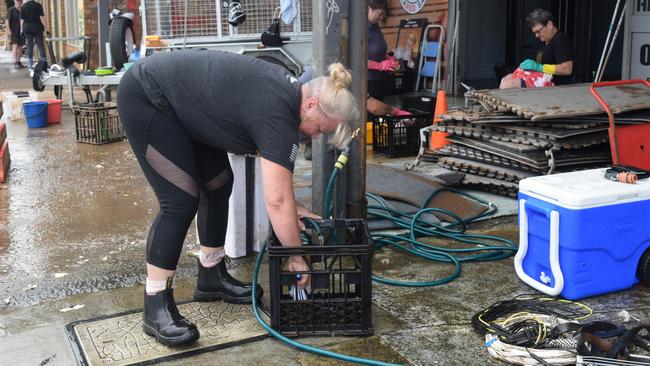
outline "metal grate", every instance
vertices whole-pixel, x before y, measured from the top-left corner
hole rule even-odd
[[[143,10],[146,35],[159,35],[171,45],[184,42],[212,42],[230,40],[256,38],[270,26],[274,16],[279,16],[279,0],[242,0],[242,6],[246,14],[246,21],[237,27],[231,27],[227,21],[228,2],[216,0],[144,0],[142,6]],[[311,35],[312,27],[312,3],[308,0],[300,0],[298,14],[292,25],[285,25],[281,20],[281,35],[288,36]]]

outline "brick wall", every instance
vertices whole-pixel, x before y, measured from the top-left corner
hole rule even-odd
[[[7,13],[7,4],[6,0],[0,0],[0,20],[3,20],[2,29],[4,32],[4,20],[6,19]]]
[[[99,30],[98,25],[97,0],[83,0],[84,6],[84,35],[92,38],[90,53],[90,66],[92,70],[99,66],[99,47],[98,36]]]

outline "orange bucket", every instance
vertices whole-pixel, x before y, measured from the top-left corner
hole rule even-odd
[[[48,100],[47,123],[52,124],[61,123],[62,104],[62,100],[53,99]]]

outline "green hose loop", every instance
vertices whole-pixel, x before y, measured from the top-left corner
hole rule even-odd
[[[383,198],[375,194],[369,193],[365,194],[367,199],[376,201],[379,205],[368,205],[368,215],[392,221],[398,228],[407,229],[409,233],[401,235],[396,235],[373,233],[374,246],[375,250],[385,246],[428,260],[444,263],[452,263],[455,271],[449,276],[435,280],[418,282],[387,279],[373,274],[373,280],[385,284],[397,286],[416,287],[436,286],[450,282],[459,276],[461,272],[461,263],[470,262],[479,262],[504,259],[514,255],[518,246],[510,240],[496,236],[465,233],[469,224],[481,218],[494,214],[497,210],[494,205],[478,197],[451,188],[443,187],[431,193],[418,212],[414,214],[408,214],[391,208]],[[433,207],[427,208],[430,201],[438,194],[446,191],[456,193],[487,206],[489,208],[480,214],[467,218],[463,218],[448,210]],[[475,247],[455,248],[441,247],[419,241],[423,237],[440,237],[467,244]],[[432,213],[439,213],[451,218],[452,222],[444,226],[438,223],[425,220],[423,216]],[[458,257],[453,254],[463,254]]]

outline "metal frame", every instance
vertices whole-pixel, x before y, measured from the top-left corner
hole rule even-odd
[[[43,85],[48,86],[67,86],[70,98],[69,101],[69,107],[76,103],[74,96],[74,87],[77,86],[87,87],[91,85],[99,85],[100,88],[97,94],[102,96],[104,101],[111,101],[111,89],[116,88],[120,81],[123,74],[110,75],[106,76],[87,75],[79,74],[78,76],[74,76],[71,70],[66,70],[65,75],[57,76],[51,76],[45,73],[41,76]]]
[[[242,0],[247,16],[247,20],[236,28],[227,23],[227,11],[223,11],[221,0],[142,0],[140,7],[142,22],[143,36],[156,34],[161,36],[161,40],[165,41],[169,48],[173,48],[190,43],[208,44],[226,41],[259,41],[259,35],[267,29],[272,20],[279,3],[273,0]],[[311,27],[309,22],[303,22],[302,15],[302,7],[308,10],[312,3],[307,0],[301,0],[298,4],[298,13],[292,25],[281,25],[281,33],[292,38],[311,37]],[[182,20],[177,19],[182,15]]]

